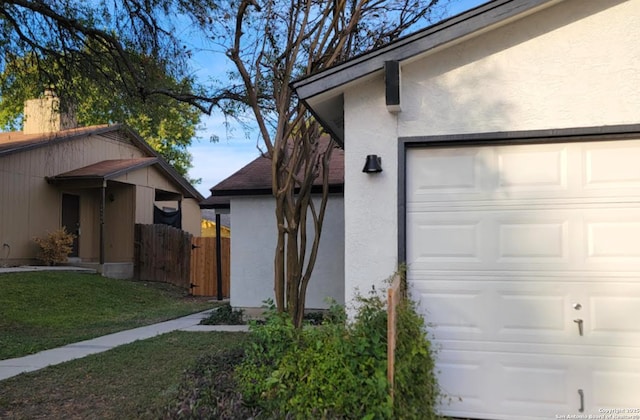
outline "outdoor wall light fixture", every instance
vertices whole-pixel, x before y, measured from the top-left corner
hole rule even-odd
[[[381,158],[374,154],[375,155],[367,155],[365,165],[362,171],[362,172],[371,174],[373,173],[377,173],[382,172],[381,162]]]

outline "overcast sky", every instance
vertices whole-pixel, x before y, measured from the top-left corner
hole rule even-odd
[[[229,132],[225,129],[224,122],[219,115],[203,118],[203,128],[198,132],[199,139],[194,141],[189,149],[193,157],[193,167],[189,174],[193,178],[201,178],[202,182],[195,186],[205,198],[210,195],[209,189],[247,164],[258,156],[259,152],[256,146],[258,142],[257,134],[247,139],[247,134],[240,129],[235,129]],[[202,75],[219,73],[224,71],[224,63],[213,61],[205,55],[201,55],[200,61],[196,61],[194,65]],[[452,16],[486,2],[488,0],[450,0],[448,7],[447,16]],[[212,135],[216,135],[220,140],[215,143],[208,141]]]

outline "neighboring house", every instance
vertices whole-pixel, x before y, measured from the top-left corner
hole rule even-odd
[[[399,262],[407,262],[410,293],[418,301],[435,341],[442,390],[452,399],[440,408],[445,415],[486,419],[556,418],[560,415],[601,414],[608,408],[637,407],[640,400],[640,218],[640,0],[495,0],[359,57],[294,83],[297,93],[332,134],[345,146],[345,297],[348,302],[357,288],[363,291],[394,273]],[[381,156],[383,172],[373,175],[361,172],[367,154]]]
[[[275,202],[271,188],[271,159],[259,157],[211,189],[212,195],[200,204],[203,209],[216,209],[230,212],[233,223],[233,234],[231,240],[231,306],[252,310],[261,308],[267,299],[274,300],[274,261],[277,236],[275,213]],[[344,303],[344,253],[343,238],[344,232],[343,191],[343,150],[335,149],[332,153],[329,178],[330,192],[317,260],[307,291],[306,308],[311,309],[320,309],[329,307],[327,297],[340,303]],[[311,221],[309,227],[309,249],[313,238]],[[321,179],[316,182],[316,191],[320,191]]]
[[[133,275],[134,251],[134,224],[154,224],[154,217],[172,220],[184,230],[199,236],[201,216],[198,204],[203,198],[197,191],[132,130],[122,125],[110,125],[75,128],[69,128],[74,123],[56,112],[59,106],[57,98],[49,95],[41,99],[26,101],[24,131],[0,133],[0,265],[15,265],[35,262],[39,250],[32,238],[41,237],[63,226],[78,236],[71,257],[72,262],[95,265],[105,276],[129,278]]]
[[[202,230],[201,237],[217,237],[217,229],[216,222],[203,218],[201,224],[201,232]],[[219,227],[220,233],[221,238],[230,238],[231,232],[230,228],[226,226],[221,222]]]

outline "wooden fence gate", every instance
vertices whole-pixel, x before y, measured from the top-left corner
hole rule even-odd
[[[216,237],[194,237],[185,231],[166,225],[159,224],[149,225],[135,224],[135,250],[134,279],[142,281],[156,281],[172,284],[190,291],[194,296],[218,296],[217,279],[217,262]],[[230,297],[230,238],[221,238],[221,251],[222,297],[226,298]]]
[[[182,230],[166,225],[159,224],[149,225],[136,224],[134,244],[135,253],[134,274],[135,279],[143,281],[157,281],[172,284],[189,290],[190,285],[190,272],[192,235]]]
[[[218,296],[217,277],[218,270],[217,266],[216,237],[195,237],[192,239],[193,249],[191,257],[191,278],[192,294],[196,296]],[[221,244],[221,267],[222,297],[227,299],[230,295],[230,238],[220,238]]]

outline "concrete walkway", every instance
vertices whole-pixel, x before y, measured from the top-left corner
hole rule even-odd
[[[89,355],[106,351],[118,346],[145,339],[173,331],[225,331],[229,332],[248,331],[248,326],[244,325],[214,326],[199,325],[200,321],[207,316],[215,309],[205,311],[180,318],[116,333],[48,350],[22,357],[12,359],[0,360],[0,381],[23,373],[38,370],[48,366],[57,364],[84,357]]]

